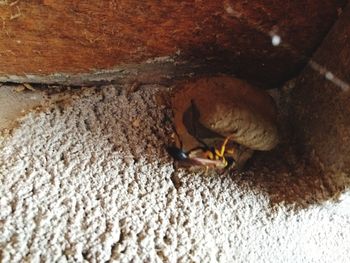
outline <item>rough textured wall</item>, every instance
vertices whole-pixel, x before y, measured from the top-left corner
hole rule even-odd
[[[295,125],[298,137],[304,144],[304,150],[309,153],[314,151],[315,156],[319,158],[327,170],[332,170],[350,172],[350,60],[350,5],[348,5],[344,12],[310,62],[308,66],[298,79],[293,95],[291,103],[294,107],[294,111]]]
[[[117,1],[79,1],[67,0],[63,1],[43,0],[15,1],[0,1],[1,28],[0,33],[0,81],[12,80],[3,76],[18,75],[29,75],[28,79],[34,79],[30,75],[43,75],[57,73],[81,73],[96,70],[117,68],[130,63],[137,64],[151,58],[176,55],[176,65],[190,61],[194,63],[211,65],[210,71],[232,72],[251,81],[268,85],[280,83],[296,72],[306,57],[312,53],[336,19],[339,12],[346,0],[324,0],[290,1],[263,0],[250,2],[242,0],[154,1],[123,0]],[[283,44],[278,47],[271,46],[271,34],[279,34],[282,38]],[[176,74],[176,69],[171,68],[171,74]]]

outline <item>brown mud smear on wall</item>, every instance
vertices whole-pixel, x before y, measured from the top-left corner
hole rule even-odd
[[[295,88],[292,94],[292,99],[290,103],[293,109],[294,124],[295,131],[302,146],[300,150],[308,155],[314,154],[322,164],[325,170],[350,173],[350,73],[350,6],[347,6],[342,15],[330,32],[302,74],[298,77]]]

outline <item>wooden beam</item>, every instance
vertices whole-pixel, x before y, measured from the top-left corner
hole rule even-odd
[[[338,12],[347,0],[333,0],[285,1],[262,0],[250,2],[239,0],[174,1],[170,0],[156,1],[122,0],[99,1],[47,0],[0,0],[0,73],[1,81],[42,81],[46,76],[52,75],[45,81],[74,78],[82,73],[98,73],[104,70],[122,71],[126,67],[137,66],[151,59],[170,56],[170,60],[176,67],[175,71],[185,65],[190,69],[186,74],[196,72],[191,68],[197,68],[204,64],[214,72],[228,72],[267,86],[279,84],[289,78],[298,71],[305,60],[315,49],[338,16]],[[285,45],[273,46],[270,39],[273,34],[279,35]],[[176,74],[170,70],[169,74]]]

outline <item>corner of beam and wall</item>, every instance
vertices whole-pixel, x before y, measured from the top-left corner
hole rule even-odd
[[[8,74],[0,75],[0,82],[7,83],[32,83],[37,84],[37,83],[50,85],[51,84],[78,86],[89,86],[98,84],[113,83],[129,83],[135,81],[141,82],[146,84],[151,83],[168,84],[171,79],[185,75],[191,74],[195,67],[191,66],[179,67],[174,63],[174,59],[170,57],[161,57],[138,64],[129,64],[109,69],[101,69],[91,70],[88,72],[81,73],[59,72],[51,74]],[[177,76],[173,73],[177,72]]]

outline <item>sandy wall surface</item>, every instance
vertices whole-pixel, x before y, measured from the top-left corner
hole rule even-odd
[[[129,94],[109,85],[100,91],[86,90],[66,104],[58,104],[42,112],[28,114],[22,120],[18,128],[0,140],[0,262],[103,262],[110,261],[131,262],[347,262],[350,255],[350,191],[344,191],[337,201],[326,199],[319,193],[328,190],[321,185],[319,190],[302,195],[303,207],[298,206],[299,201],[289,202],[282,200],[272,203],[272,195],[253,180],[247,180],[252,174],[232,176],[192,173],[176,169],[173,162],[166,154],[164,148],[169,142],[172,131],[169,110],[157,104],[157,87],[147,87]],[[280,182],[293,181],[293,172],[260,177],[266,187],[272,180],[274,188]],[[297,192],[296,187],[302,188],[310,186],[309,177],[300,177],[297,184],[290,188],[281,183],[286,196]],[[270,173],[267,168],[261,167],[265,174]]]

